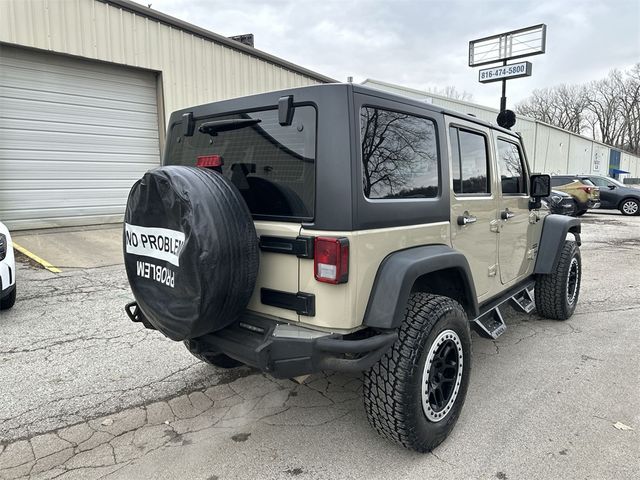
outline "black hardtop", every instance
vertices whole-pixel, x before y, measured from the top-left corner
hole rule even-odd
[[[312,91],[317,90],[325,94],[343,95],[352,93],[366,95],[419,108],[428,112],[443,114],[462,119],[519,138],[519,134],[478,118],[461,112],[426,103],[420,100],[362,85],[349,83],[332,83],[330,84],[321,84],[280,90],[234,98],[185,108],[172,113],[169,127],[181,120],[183,114],[192,112],[195,118],[237,111],[267,107],[272,107],[277,104],[278,99],[283,96],[293,95],[295,103],[297,93],[306,96]]]

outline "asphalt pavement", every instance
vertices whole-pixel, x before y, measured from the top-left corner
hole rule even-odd
[[[583,282],[577,311],[569,321],[557,322],[506,310],[507,332],[495,341],[473,336],[473,373],[465,406],[452,435],[432,453],[424,455],[406,451],[377,436],[367,423],[362,404],[361,375],[315,374],[304,385],[288,380],[276,380],[248,368],[223,370],[203,364],[191,356],[183,346],[127,320],[122,306],[132,298],[120,263],[92,268],[66,268],[58,275],[25,261],[18,263],[19,296],[14,310],[0,314],[0,478],[216,479],[247,478],[353,479],[402,478],[443,479],[636,479],[640,470],[640,296],[640,218],[629,218],[612,211],[583,216]]]

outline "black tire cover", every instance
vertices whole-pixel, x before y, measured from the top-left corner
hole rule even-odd
[[[154,327],[173,340],[183,340],[197,337],[224,328],[234,321],[247,305],[254,289],[259,263],[258,239],[251,215],[239,191],[222,175],[206,169],[181,166],[166,166],[149,171],[132,187],[127,204],[123,237],[125,266],[132,292],[143,314]]]

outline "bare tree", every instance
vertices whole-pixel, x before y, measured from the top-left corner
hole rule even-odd
[[[430,122],[420,118],[395,112],[363,107],[361,112],[362,140],[363,186],[366,197],[383,198],[391,198],[399,194],[422,196],[431,196],[429,191],[423,192],[417,191],[413,181],[417,175],[430,175],[437,179],[435,130]]]
[[[516,113],[531,117],[546,123],[551,124],[572,132],[580,134],[585,126],[585,120],[583,116],[587,101],[584,87],[568,85],[560,85],[560,86],[538,90],[534,90],[530,97],[516,106]]]
[[[640,62],[627,71],[623,72],[616,70],[611,71],[606,78],[591,82],[586,85],[563,85],[534,91],[531,96],[516,106],[516,112],[576,133],[589,135],[597,140],[634,153],[640,153]]]

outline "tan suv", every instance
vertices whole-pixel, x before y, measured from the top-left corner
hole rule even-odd
[[[539,201],[550,194],[550,176],[530,174],[521,139],[512,132],[459,113],[359,86],[335,84],[314,86],[246,97],[184,109],[171,115],[162,167],[148,172],[131,190],[125,215],[124,248],[126,269],[135,301],[126,307],[130,318],[181,342],[197,357],[216,366],[250,365],[277,377],[289,378],[324,370],[364,373],[364,404],[370,423],[380,434],[412,450],[429,451],[445,439],[460,414],[469,382],[471,359],[470,325],[492,339],[506,330],[499,307],[507,301],[548,318],[567,319],[575,310],[580,288],[580,222],[575,218],[546,214]]]
[[[552,188],[567,193],[573,197],[576,204],[576,216],[584,215],[589,209],[600,207],[600,188],[588,179],[579,176],[567,175],[553,175],[551,179]]]

